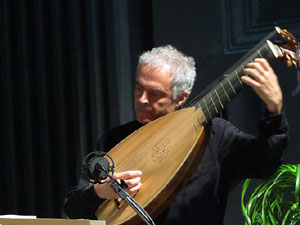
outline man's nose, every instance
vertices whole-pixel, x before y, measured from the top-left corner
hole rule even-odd
[[[139,102],[145,104],[149,103],[148,96],[146,91],[143,91],[139,98]]]

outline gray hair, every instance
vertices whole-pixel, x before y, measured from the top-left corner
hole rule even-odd
[[[173,99],[177,99],[186,89],[190,93],[192,89],[195,79],[196,75],[195,62],[193,58],[185,55],[172,46],[170,45],[154,48],[152,50],[144,52],[139,58],[137,70],[143,64],[148,64],[156,68],[167,66],[169,66],[173,75],[172,82]]]

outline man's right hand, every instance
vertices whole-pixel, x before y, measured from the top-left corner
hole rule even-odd
[[[142,172],[140,171],[128,171],[124,172],[114,173],[113,177],[117,180],[124,180],[128,187],[124,189],[124,190],[129,193],[132,197],[136,195],[138,191],[141,187],[142,186],[141,179]],[[112,190],[112,189],[108,183],[104,183],[106,184],[96,184],[94,185],[94,189],[99,198],[106,199],[116,199],[120,197]]]

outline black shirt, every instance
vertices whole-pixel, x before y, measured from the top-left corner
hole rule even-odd
[[[157,225],[161,224],[176,225],[183,224],[194,225],[218,225],[223,224],[223,220],[226,207],[228,193],[238,182],[245,178],[266,178],[274,173],[281,163],[281,155],[287,143],[288,126],[284,114],[275,116],[267,114],[259,123],[259,128],[260,134],[257,138],[251,135],[241,132],[229,122],[220,118],[214,118],[212,121],[211,133],[209,141],[200,163],[187,184],[175,199],[173,203],[157,218],[154,220]],[[87,181],[81,178],[78,185],[70,191],[65,201],[64,208],[67,215],[72,218],[79,218],[96,219],[95,212],[103,200],[97,197],[92,185],[89,185]],[[108,151],[130,134],[143,125],[136,121],[119,126],[110,130],[100,138],[98,145],[98,150],[104,151]]]

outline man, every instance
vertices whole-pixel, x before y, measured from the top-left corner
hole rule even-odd
[[[220,118],[213,118],[210,138],[201,162],[187,184],[175,199],[173,203],[155,220],[155,224],[196,224],[211,225],[222,224],[226,206],[227,194],[238,181],[247,177],[265,178],[271,175],[280,165],[280,158],[287,141],[287,123],[282,112],[282,93],[275,74],[266,59],[256,59],[253,63],[248,64],[244,71],[248,75],[241,78],[244,83],[252,87],[266,105],[266,112],[259,125],[261,135],[257,138],[240,131],[227,121]],[[114,128],[103,135],[99,141],[98,150],[108,151],[131,133],[149,122],[174,111],[185,103],[190,93],[196,76],[194,59],[186,56],[171,46],[163,46],[146,52],[140,56],[136,76],[136,84],[134,94],[134,104],[136,115],[136,121]],[[86,218],[95,219],[95,212],[100,204],[106,199],[113,199],[117,197],[108,184],[89,185],[82,177],[78,186],[69,193],[64,206],[66,214],[72,218]],[[133,197],[142,186],[142,171],[119,171],[115,174],[115,178],[124,180],[128,187],[126,191]]]

